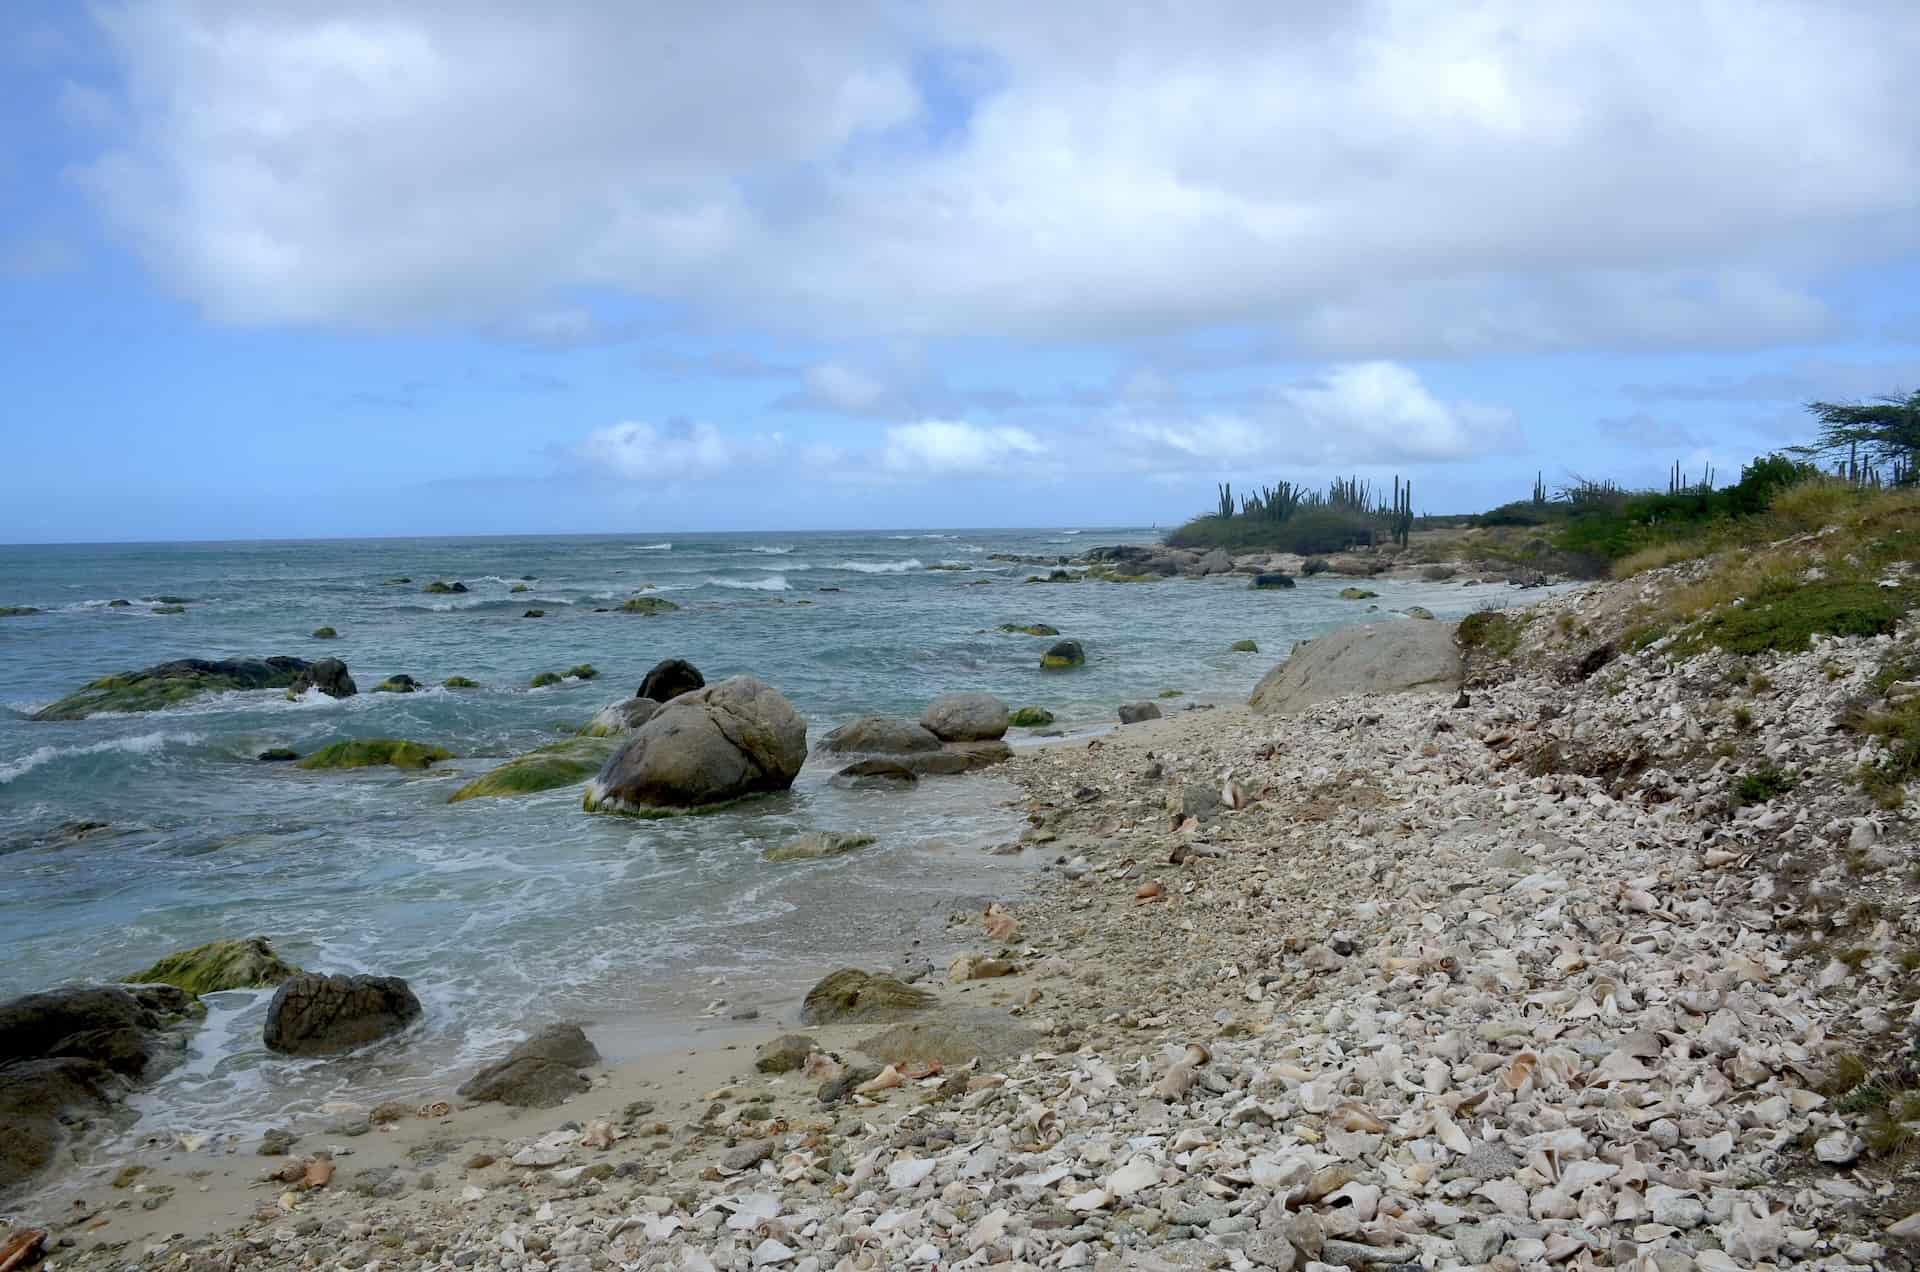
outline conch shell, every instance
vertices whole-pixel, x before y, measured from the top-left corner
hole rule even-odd
[[[1135,896],[1136,904],[1146,904],[1164,899],[1165,891],[1164,885],[1158,881],[1153,881],[1142,885],[1136,891]]]
[[[335,1169],[333,1161],[328,1157],[315,1157],[305,1163],[301,1179],[303,1186],[308,1189],[314,1189],[326,1186],[334,1175]]]
[[[603,1118],[589,1122],[580,1141],[581,1146],[603,1150],[611,1148],[614,1142],[625,1137],[625,1132]]]
[[[878,1075],[855,1088],[857,1093],[868,1094],[901,1086],[905,1080],[902,1074],[896,1066],[888,1064]]]

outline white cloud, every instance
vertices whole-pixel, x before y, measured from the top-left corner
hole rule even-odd
[[[982,427],[962,421],[929,420],[887,429],[881,466],[894,473],[957,475],[997,472],[1010,462],[1031,460],[1045,454],[1045,448],[1033,434],[1016,427]]]
[[[628,479],[643,479],[666,483],[736,475],[772,462],[784,447],[784,439],[777,434],[746,438],[729,438],[708,421],[664,427],[645,422],[625,422],[594,431],[575,448],[574,457],[594,471]]]
[[[837,410],[854,413],[870,410],[885,397],[887,387],[878,380],[837,363],[829,362],[810,368],[804,377],[809,396]]]
[[[1912,194],[1920,185],[1920,102],[1906,87],[1920,44],[1909,0],[1830,6],[1799,0],[1538,6],[1529,0],[1313,6],[1222,0],[1175,6],[1128,0],[1037,5],[971,0],[915,9],[859,0],[829,6],[655,7],[644,24],[598,0],[561,0],[537,7],[349,0],[266,8],[239,0],[166,0],[111,9],[104,21],[126,66],[134,125],[84,176],[109,216],[179,290],[228,320],[371,323],[487,319],[541,307],[557,289],[598,286],[803,330],[1010,335],[1068,342],[1238,323],[1276,329],[1303,349],[1352,358],[1653,343],[1709,346],[1798,340],[1828,321],[1808,287],[1822,272],[1920,247]],[[936,54],[973,69],[967,118],[932,117],[915,90],[915,63]]]

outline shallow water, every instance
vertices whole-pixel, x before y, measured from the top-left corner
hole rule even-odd
[[[915,714],[938,692],[979,689],[1052,709],[1066,728],[1108,723],[1115,704],[1178,688],[1195,698],[1243,694],[1298,638],[1419,603],[1446,617],[1509,598],[1506,588],[1373,581],[1374,603],[1339,600],[1343,580],[1305,580],[1292,592],[1251,592],[1243,579],[1130,584],[1023,584],[1033,567],[990,561],[990,553],[1059,554],[1152,536],[1141,530],[523,538],[0,548],[0,602],[48,611],[0,622],[0,996],[80,978],[123,976],[169,951],[218,937],[266,933],[287,960],[312,969],[404,975],[428,1007],[424,1027],[350,1061],[289,1062],[259,1045],[265,993],[218,994],[191,1061],[137,1098],[144,1133],[163,1127],[266,1125],[334,1100],[441,1087],[530,1026],[560,1018],[618,1020],[624,1048],[668,1044],[715,999],[777,1015],[815,974],[843,962],[900,958],[948,912],[1015,889],[1035,863],[981,853],[1020,828],[1013,789],[990,775],[924,781],[910,796],[837,791],[811,762],[791,793],[704,817],[642,822],[581,813],[577,789],[446,805],[446,796],[475,770],[570,731],[666,657],[688,657],[712,680],[749,672],[780,688],[809,722],[811,738],[860,713]],[[363,691],[354,699],[285,701],[280,691],[225,695],[159,713],[33,723],[24,714],[100,675],[178,656],[342,657]],[[441,744],[463,758],[428,772],[309,773],[253,759],[267,746],[308,751],[350,736],[400,736]],[[864,830],[881,843],[849,858],[774,866],[759,860],[763,847],[810,828]],[[1086,645],[1090,665],[1068,674],[1037,670],[1047,640],[992,631],[1004,622],[1047,622]],[[402,671],[431,686],[459,673],[482,689],[370,695],[375,682]],[[648,586],[685,608],[659,617],[597,612]],[[529,691],[532,676],[586,662],[602,676]],[[50,829],[78,818],[109,824],[75,843],[48,843]],[[466,582],[467,595],[423,594],[433,578]],[[188,597],[185,615],[154,614],[157,596]],[[1260,656],[1227,652],[1242,637],[1260,642]],[[310,639],[326,623],[340,639]]]

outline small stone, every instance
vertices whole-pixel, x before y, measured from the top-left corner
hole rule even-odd
[[[1833,1165],[1844,1166],[1856,1161],[1864,1150],[1864,1143],[1859,1137],[1845,1130],[1837,1130],[1817,1139],[1815,1146],[1815,1156],[1819,1161]]]

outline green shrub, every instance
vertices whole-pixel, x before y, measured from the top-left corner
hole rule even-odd
[[[1382,537],[1379,519],[1368,513],[1337,507],[1302,508],[1284,521],[1270,521],[1261,519],[1204,517],[1188,522],[1167,537],[1170,546],[1204,550],[1220,546],[1230,551],[1261,550],[1311,555],[1339,552]]]
[[[1907,608],[1910,599],[1897,589],[1884,589],[1872,581],[1833,578],[1806,582],[1777,577],[1767,581],[1742,603],[1725,605],[1694,623],[1676,642],[1676,653],[1694,653],[1711,645],[1738,654],[1806,651],[1813,635],[1874,636],[1892,632]]]
[[[1505,611],[1493,610],[1480,610],[1461,619],[1457,632],[1457,640],[1464,650],[1478,650],[1502,659],[1510,657],[1516,649],[1525,626],[1525,621],[1516,619]]]
[[[1735,783],[1734,796],[1742,805],[1763,803],[1792,790],[1797,784],[1797,777],[1787,773],[1771,764],[1764,764],[1740,777]]]

